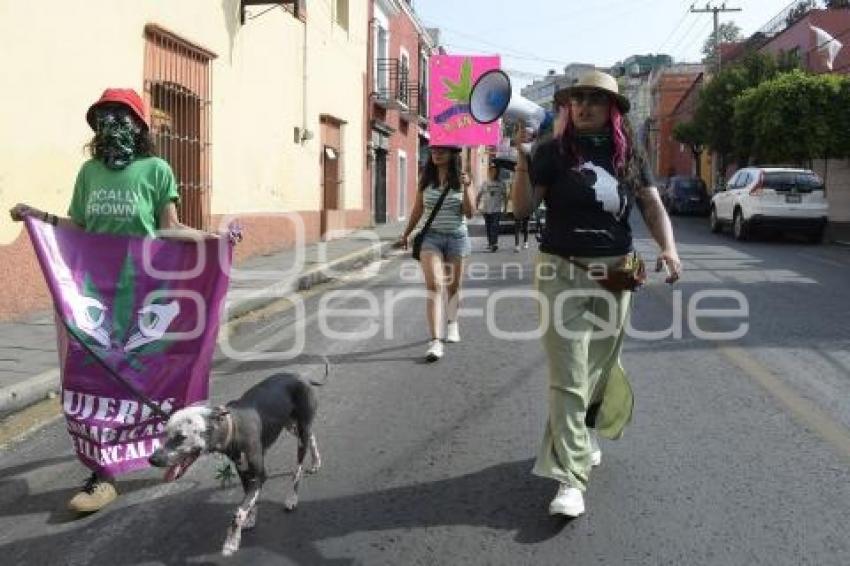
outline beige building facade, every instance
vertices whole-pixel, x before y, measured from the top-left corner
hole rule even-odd
[[[238,216],[245,229],[246,241],[237,248],[237,258],[293,245],[299,233],[309,242],[370,222],[369,193],[364,191],[368,2],[355,0],[291,1],[277,4],[235,0],[49,0],[45,2],[0,2],[0,37],[6,70],[0,78],[5,103],[0,106],[0,202],[6,211],[18,201],[62,215],[67,210],[76,172],[87,157],[85,146],[92,135],[83,115],[106,87],[136,88],[151,106],[153,127],[159,153],[170,161],[180,184],[182,219],[214,231],[223,217]],[[0,273],[5,284],[0,292],[0,320],[48,306],[46,290],[22,225],[6,219],[0,225]]]

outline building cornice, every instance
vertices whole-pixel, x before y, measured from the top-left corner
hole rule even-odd
[[[398,2],[401,6],[402,11],[404,11],[412,22],[423,42],[429,49],[433,49],[436,47],[431,36],[427,31],[415,12],[407,2]]]
[[[400,4],[398,0],[374,0],[375,5],[389,17],[393,17],[397,15],[401,9]]]
[[[406,15],[413,25],[421,39],[421,43],[429,50],[437,48],[431,36],[427,31],[415,12],[408,3],[400,0],[373,0],[376,7],[378,8],[389,17],[394,17],[402,13]]]

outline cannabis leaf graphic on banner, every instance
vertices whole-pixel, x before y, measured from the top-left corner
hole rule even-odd
[[[81,326],[73,321],[69,322],[75,334],[86,342],[90,348],[102,351],[120,351],[127,362],[135,371],[144,370],[143,361],[144,357],[164,351],[170,346],[170,342],[162,338],[142,345],[130,351],[124,351],[132,330],[137,330],[142,325],[151,326],[150,314],[141,314],[137,317],[133,307],[136,301],[136,273],[132,256],[128,253],[122,266],[116,285],[116,290],[112,305],[112,318],[110,322],[105,318],[108,306],[103,300],[103,295],[94,283],[90,274],[86,273],[83,283],[81,302],[84,310],[74,316],[83,316],[86,320],[86,327]],[[86,356],[86,366],[94,362],[90,356]]]
[[[442,80],[447,89],[446,99],[454,101],[461,104],[468,103],[471,95],[472,86],[472,62],[470,58],[465,58],[461,68],[460,76],[458,82],[454,82],[445,76]]]

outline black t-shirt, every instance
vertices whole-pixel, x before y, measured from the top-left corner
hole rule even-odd
[[[628,219],[635,201],[634,195],[641,188],[655,184],[645,159],[639,152],[635,154],[637,175],[632,182],[616,176],[613,161],[614,146],[610,136],[578,136],[576,140],[576,147],[583,159],[579,164],[562,152],[558,140],[553,139],[540,145],[534,153],[530,167],[531,183],[548,188],[544,200],[546,207],[546,219],[540,250],[564,257],[584,257],[624,255],[632,251],[632,234]]]

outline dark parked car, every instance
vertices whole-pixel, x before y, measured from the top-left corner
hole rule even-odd
[[[697,177],[681,176],[672,176],[662,193],[662,201],[670,214],[695,214],[705,216],[709,214],[711,201],[703,180]]]

